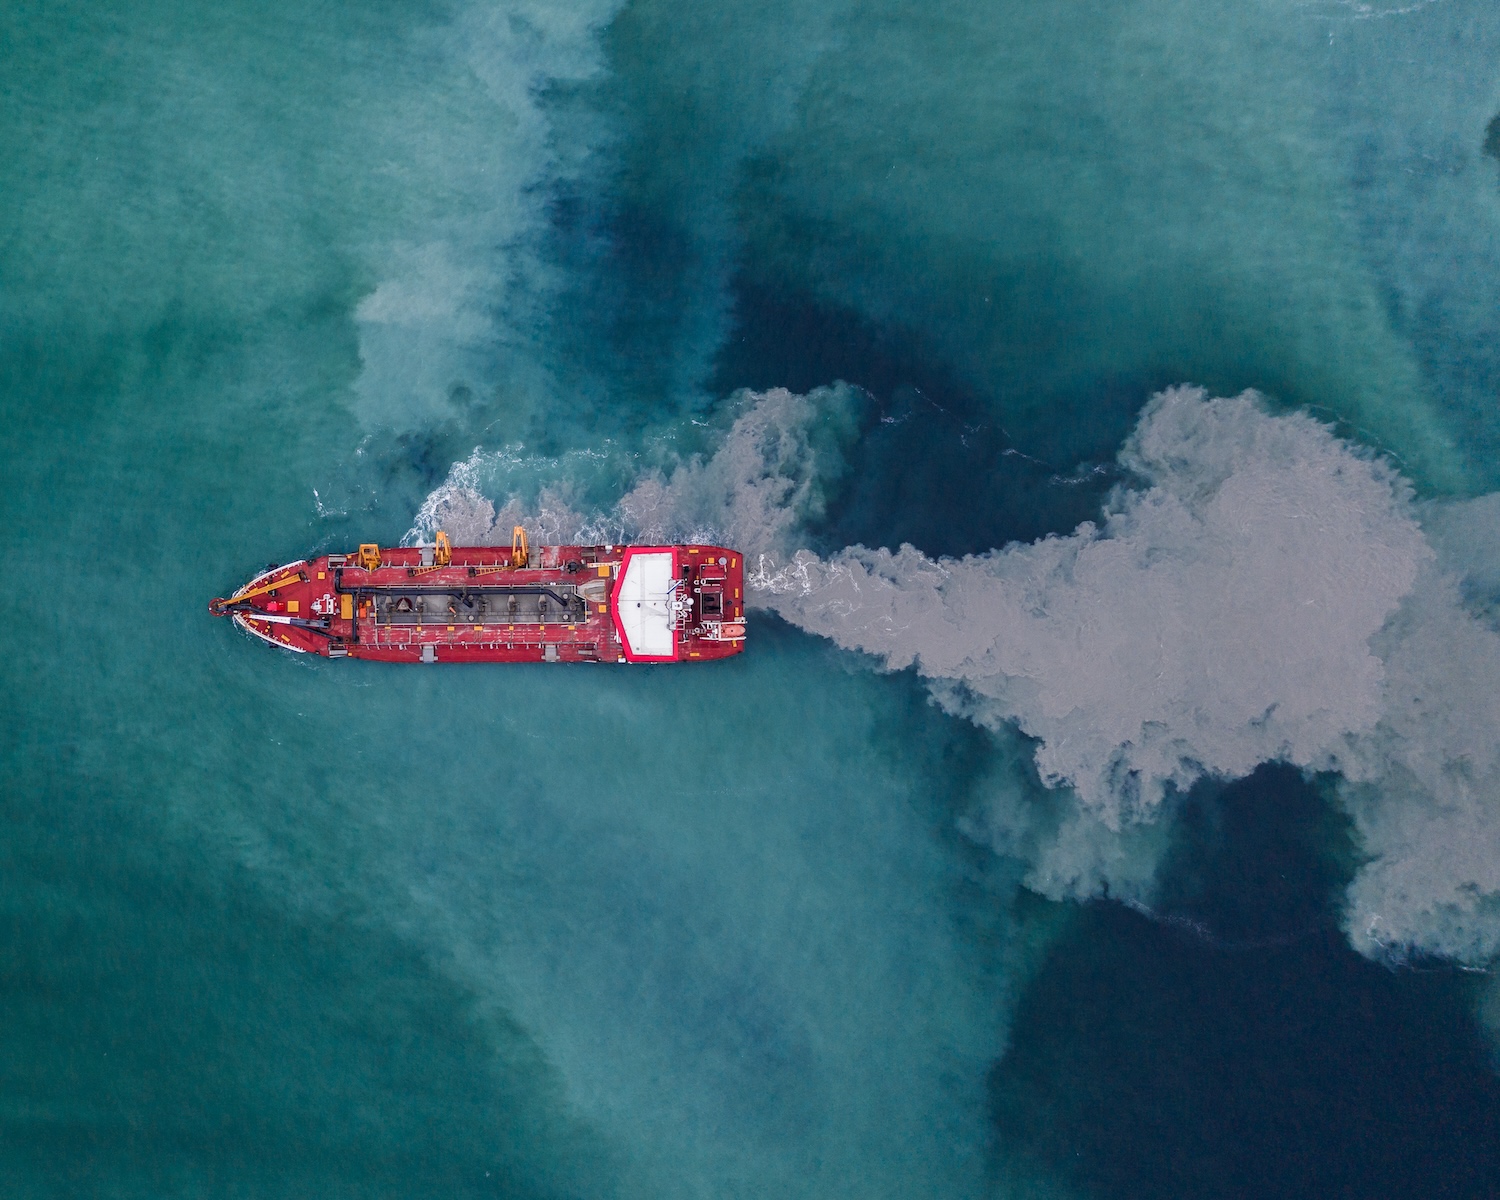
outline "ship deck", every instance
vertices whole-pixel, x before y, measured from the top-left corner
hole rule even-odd
[[[744,647],[743,566],[739,552],[716,546],[637,547],[564,545],[535,547],[524,557],[508,547],[365,548],[362,555],[329,555],[268,570],[215,606],[255,636],[284,648],[329,656],[412,662],[645,662],[710,660],[738,654]]]

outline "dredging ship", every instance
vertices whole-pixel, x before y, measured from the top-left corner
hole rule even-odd
[[[433,544],[392,549],[363,543],[355,554],[332,554],[267,569],[228,597],[213,599],[208,609],[268,643],[297,652],[398,662],[592,662],[637,663],[709,661],[739,654],[745,646],[743,556],[734,550],[710,545],[634,546],[529,545],[523,527],[515,528],[510,546],[456,547],[439,531]]]

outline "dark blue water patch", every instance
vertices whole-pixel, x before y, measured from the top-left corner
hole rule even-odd
[[[1019,1007],[1008,1053],[991,1076],[997,1136],[1101,1197],[1490,1197],[1500,1192],[1500,1081],[1491,1070],[1466,997],[1469,979],[1453,971],[1393,971],[1357,956],[1334,927],[1330,904],[1351,859],[1318,792],[1288,770],[1264,769],[1247,782],[1190,799],[1182,841],[1154,918],[1113,903],[1094,903],[1056,947]]]
[[[549,202],[548,253],[565,284],[547,312],[544,357],[566,400],[566,413],[538,413],[523,434],[529,443],[548,454],[571,448],[557,433],[583,425],[604,436],[623,436],[647,423],[666,420],[706,406],[708,396],[698,387],[717,329],[713,265],[705,260],[705,247],[668,214],[611,194],[593,195],[560,184]]]
[[[734,282],[734,329],[719,351],[711,387],[720,393],[744,386],[759,390],[781,386],[802,394],[838,378],[856,384],[878,397],[888,397],[901,388],[916,388],[956,410],[979,413],[982,398],[943,365],[936,353],[908,333],[871,322],[851,309],[828,304],[794,289],[774,285],[742,272]]]
[[[1052,533],[1068,533],[1084,521],[1098,518],[1103,496],[1122,476],[1109,458],[1060,467],[1019,450],[1003,428],[982,419],[971,421],[912,387],[898,388],[881,407],[881,415],[856,450],[847,486],[830,510],[824,537],[829,544],[844,545],[856,542],[895,548],[908,541],[931,554],[959,555],[982,552],[1014,541],[1029,542]]]
[[[571,1194],[548,1186],[547,1147],[559,1134],[546,1115],[561,1110],[540,1052],[503,1017],[479,1016],[470,996],[434,971],[418,952],[349,913],[318,916],[270,903],[242,871],[211,878],[202,861],[99,799],[62,792],[22,798],[13,791],[0,805],[0,924],[0,1174],[8,1197],[224,1195],[370,1197],[526,1197]],[[598,1150],[579,1139],[568,1149],[584,1163]]]
[[[782,387],[801,393],[840,379],[865,389],[875,400],[869,423],[853,452],[845,485],[816,534],[827,548],[855,543],[894,548],[907,541],[932,554],[962,555],[1071,529],[1097,516],[1103,495],[1120,477],[1111,463],[1119,441],[1151,387],[1112,388],[1094,402],[1100,426],[1093,459],[1050,461],[1034,454],[997,419],[983,398],[965,385],[914,337],[868,322],[855,313],[741,280],[736,289],[735,329],[721,350],[711,386],[716,392]]]
[[[1244,779],[1230,783],[1203,781],[1182,799],[1175,816],[1174,844],[1162,868],[1154,909],[1163,917],[1221,947],[1268,947],[1337,928],[1335,905],[1357,864],[1349,818],[1327,797],[1332,779],[1305,780],[1299,771],[1283,764],[1266,764]]]
[[[906,388],[915,389],[971,426],[992,423],[1010,447],[1064,469],[1083,461],[1111,458],[1134,424],[1138,412],[1152,393],[1185,380],[1210,383],[1168,364],[1126,376],[1098,377],[1062,391],[1047,382],[1055,358],[1031,346],[1027,357],[1013,356],[1001,365],[1005,377],[998,391],[973,384],[929,337],[914,329],[878,323],[847,307],[832,304],[776,280],[766,280],[747,267],[734,280],[734,326],[719,352],[710,387],[721,393],[740,387],[785,387],[801,393],[838,378],[857,385],[883,400]],[[1066,346],[1059,330],[1052,330],[1040,343]]]

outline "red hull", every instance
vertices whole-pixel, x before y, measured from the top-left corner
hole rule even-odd
[[[448,547],[362,550],[361,555],[329,555],[269,570],[209,607],[265,641],[297,652],[398,662],[693,662],[730,657],[744,649],[743,555],[727,548],[699,545],[661,547],[549,546],[532,548],[528,556],[506,547]]]

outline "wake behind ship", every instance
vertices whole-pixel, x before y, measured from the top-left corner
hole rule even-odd
[[[523,529],[516,527],[511,546],[454,547],[440,531],[433,545],[392,549],[364,543],[355,554],[332,554],[266,570],[227,598],[213,599],[209,609],[269,643],[298,652],[399,662],[700,662],[732,656],[744,649],[743,555],[727,548],[703,545],[646,546],[572,545],[529,547]]]

